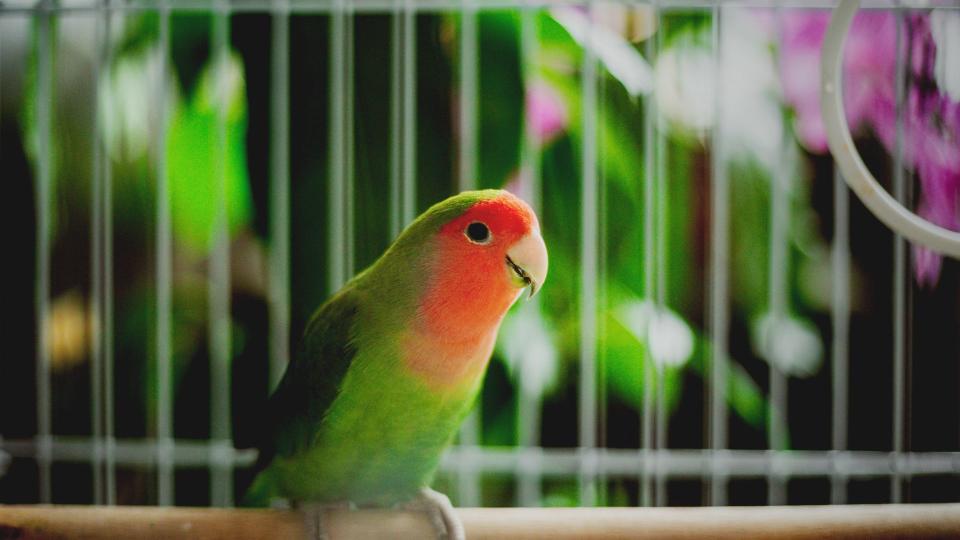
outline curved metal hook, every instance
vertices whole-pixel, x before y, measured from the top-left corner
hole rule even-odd
[[[921,218],[906,208],[895,199],[881,186],[867,169],[853,143],[844,113],[841,87],[843,46],[853,18],[859,7],[859,0],[841,0],[832,15],[822,48],[821,59],[821,86],[820,90],[821,112],[826,129],[829,147],[849,186],[869,210],[884,224],[911,241],[960,260],[960,233],[933,224]]]

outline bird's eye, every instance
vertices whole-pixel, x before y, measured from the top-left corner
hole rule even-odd
[[[491,238],[490,230],[484,223],[478,222],[473,222],[469,224],[465,230],[465,234],[470,241],[477,244],[486,244],[490,242]]]

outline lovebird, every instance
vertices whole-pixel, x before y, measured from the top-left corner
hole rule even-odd
[[[460,193],[434,205],[412,222],[372,265],[355,276],[316,310],[306,327],[301,344],[268,404],[269,435],[260,450],[257,473],[247,493],[247,503],[264,505],[275,499],[332,505],[350,503],[360,506],[389,506],[420,501],[432,514],[440,536],[455,538],[464,536],[447,498],[428,489],[440,459],[478,395],[501,321],[509,308],[526,290],[532,297],[545,282],[549,260],[536,215],[526,203],[505,190],[485,190]]]

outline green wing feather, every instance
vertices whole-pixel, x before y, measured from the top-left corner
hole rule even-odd
[[[315,313],[307,325],[298,355],[288,368],[277,390],[271,398],[270,408],[275,427],[276,454],[288,456],[309,448],[325,413],[336,396],[341,382],[357,352],[357,348],[352,338],[353,326],[359,306],[349,289],[345,289],[320,307]]]
[[[285,457],[307,450],[312,444],[327,411],[339,392],[340,384],[357,352],[357,347],[353,339],[353,329],[359,307],[353,288],[348,286],[318,308],[307,324],[298,353],[292,358],[283,378],[269,401],[263,437],[260,444],[258,460],[254,470],[261,473],[277,455]],[[274,495],[272,486],[262,484],[270,479],[258,478],[250,489],[246,499],[247,504],[260,506],[269,502],[269,497]]]

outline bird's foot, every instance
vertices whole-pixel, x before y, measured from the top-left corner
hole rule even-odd
[[[453,506],[447,496],[427,487],[420,489],[415,499],[403,505],[404,509],[425,512],[431,521],[437,534],[437,538],[441,540],[465,540],[465,535],[462,523],[457,515]]]
[[[342,501],[344,502],[320,503],[294,502],[293,507],[303,513],[305,522],[306,537],[313,540],[331,540],[330,534],[324,525],[324,521],[326,514],[332,511],[345,510],[356,510],[356,505],[349,501]]]

